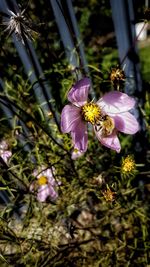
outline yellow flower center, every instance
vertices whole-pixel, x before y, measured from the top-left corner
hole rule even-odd
[[[135,171],[136,167],[135,161],[134,160],[132,156],[130,155],[128,155],[124,160],[123,158],[121,169],[122,169],[122,173],[127,173]]]
[[[46,176],[42,176],[38,179],[37,183],[38,181],[38,185],[41,185],[39,186],[47,184],[47,177]]]
[[[99,121],[101,117],[102,113],[100,108],[97,104],[93,103],[89,103],[85,104],[83,107],[82,105],[81,112],[82,116],[85,121],[89,122],[94,125],[95,123],[96,125]]]

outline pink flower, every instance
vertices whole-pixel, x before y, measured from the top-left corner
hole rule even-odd
[[[34,176],[37,178],[37,183],[33,182],[30,187],[30,191],[34,191],[36,187],[37,191],[37,197],[38,201],[43,202],[49,197],[53,200],[55,200],[58,196],[58,194],[56,190],[55,192],[55,187],[61,184],[60,182],[56,182],[56,181],[53,176],[53,172],[54,174],[55,172],[54,168],[47,168],[46,170],[45,166],[42,166],[40,169],[40,173],[38,170],[34,170],[33,175]]]
[[[120,153],[121,147],[119,140],[117,136],[118,132],[122,132],[128,134],[135,134],[139,129],[139,125],[135,117],[131,113],[127,112],[132,109],[135,104],[135,100],[124,93],[117,91],[107,93],[95,103],[92,101],[88,103],[88,95],[90,87],[90,80],[87,78],[83,78],[74,85],[71,89],[68,94],[68,100],[72,103],[65,106],[62,111],[61,118],[61,129],[63,133],[71,133],[72,138],[74,147],[83,153],[87,150],[88,139],[87,132],[87,123],[91,123],[97,138],[103,145],[116,151]]]
[[[71,155],[71,158],[74,160],[80,157],[85,153],[81,151],[76,148],[74,148]]]
[[[12,155],[12,152],[8,150],[8,143],[4,140],[3,139],[0,143],[0,155],[2,159],[3,159],[5,163],[7,163],[9,159]]]

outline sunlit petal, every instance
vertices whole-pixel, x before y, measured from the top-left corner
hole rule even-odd
[[[68,100],[75,105],[80,106],[81,106],[87,101],[88,97],[88,95],[90,87],[90,79],[88,78],[84,78],[80,80],[71,88],[71,89],[68,94]]]
[[[113,150],[114,150],[119,153],[121,149],[121,146],[119,140],[117,136],[116,131],[115,131],[110,135],[106,137],[102,137],[102,136],[99,131],[95,131],[96,136],[102,145],[103,145]]]
[[[46,200],[49,195],[49,189],[48,185],[44,185],[40,186],[40,187],[38,191],[37,196],[38,201],[43,202]]]
[[[76,127],[77,128],[81,121],[80,107],[79,109],[78,107],[71,105],[66,105],[63,109],[61,115],[61,130],[63,133],[67,133],[71,131],[74,131]]]
[[[79,151],[84,152],[87,150],[88,139],[87,130],[87,125],[82,122],[78,125],[78,126],[75,131],[71,132],[72,139],[73,141],[74,147],[78,149]]]
[[[118,92],[119,91],[115,91],[108,93],[103,96],[100,100],[98,100],[97,104],[102,108],[105,113],[109,115],[114,114],[125,112],[126,112],[133,108],[135,104],[135,102],[134,98],[131,97],[124,93]]]
[[[135,117],[130,113],[128,112],[120,114],[119,114],[115,116],[114,115],[115,126],[119,131],[127,134],[135,134],[138,130],[139,132],[139,124]]]

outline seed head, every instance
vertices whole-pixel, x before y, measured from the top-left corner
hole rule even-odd
[[[8,10],[8,12],[10,16],[8,19],[3,21],[3,25],[6,26],[4,32],[8,32],[8,35],[12,35],[14,33],[19,41],[21,41],[24,45],[24,38],[25,38],[29,40],[34,40],[34,37],[32,36],[39,34],[34,30],[32,29],[32,25],[33,23],[24,15],[25,11],[25,9],[24,8],[21,12],[20,10],[16,13],[12,12],[14,11]]]
[[[110,76],[111,83],[112,83],[114,87],[117,87],[117,90],[120,86],[120,84],[121,86],[123,82],[124,84],[125,78],[125,74],[123,70],[118,67],[115,68],[114,67],[111,71]]]
[[[116,193],[110,190],[112,189],[108,188],[104,191],[103,190],[103,195],[106,201],[109,202],[113,202],[115,199],[115,195]]]

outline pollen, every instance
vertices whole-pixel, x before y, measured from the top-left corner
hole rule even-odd
[[[127,157],[122,160],[121,171],[121,173],[125,175],[132,174],[136,171],[136,167],[135,160],[134,160],[132,155],[128,155]]]
[[[82,116],[85,121],[89,122],[93,125],[98,123],[101,118],[102,113],[100,108],[97,104],[93,103],[89,103],[85,104],[83,107],[82,105],[81,112]]]
[[[47,184],[47,177],[46,176],[42,176],[38,179],[37,183],[38,181],[38,185],[41,185],[39,186]]]

